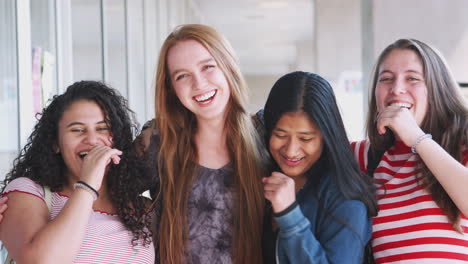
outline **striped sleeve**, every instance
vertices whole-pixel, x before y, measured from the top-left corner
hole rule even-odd
[[[30,179],[25,177],[20,177],[16,179],[15,179],[8,184],[2,194],[2,196],[9,194],[7,193],[15,192],[19,192],[28,194],[33,195],[43,200],[44,200],[44,190],[42,186],[36,183]]]
[[[367,172],[367,153],[369,149],[369,144],[368,140],[364,140],[360,141],[355,141],[351,143],[351,148],[356,159],[362,172],[365,173]]]

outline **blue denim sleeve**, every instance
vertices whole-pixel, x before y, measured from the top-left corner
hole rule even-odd
[[[283,252],[286,258],[282,262],[280,257],[280,263],[338,263],[355,264],[362,263],[363,252],[366,244],[370,238],[371,232],[371,221],[367,216],[367,211],[365,205],[359,201],[350,200],[345,201],[332,212],[333,217],[328,217],[326,223],[318,226],[319,230],[315,230],[315,235],[311,229],[310,221],[316,221],[316,219],[307,219],[302,212],[300,205],[285,215],[275,218],[279,226],[280,230],[278,235],[279,243],[279,253]]]

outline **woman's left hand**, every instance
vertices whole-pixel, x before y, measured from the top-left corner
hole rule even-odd
[[[389,106],[384,109],[380,111],[376,119],[377,127],[379,134],[385,134],[387,128],[391,129],[397,137],[401,140],[408,146],[412,146],[415,142],[417,138],[425,134],[419,126],[416,121],[409,109],[396,106]]]
[[[295,187],[295,183],[293,179],[279,172],[273,172],[270,177],[265,177],[261,180],[264,184],[264,194],[265,198],[269,200],[272,204],[273,210],[276,214],[286,209],[295,202],[296,198]]]

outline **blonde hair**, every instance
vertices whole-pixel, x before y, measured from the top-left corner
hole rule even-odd
[[[184,259],[188,233],[187,220],[187,202],[196,172],[197,148],[194,139],[197,127],[196,116],[181,104],[173,89],[168,68],[167,56],[170,48],[180,41],[189,40],[195,40],[205,47],[213,57],[224,74],[230,87],[231,93],[227,108],[225,128],[228,152],[234,169],[234,180],[236,196],[235,203],[234,223],[232,227],[233,235],[233,254],[235,263],[261,263],[261,235],[264,206],[264,200],[262,192],[261,178],[265,173],[262,166],[263,162],[260,146],[260,140],[254,128],[246,108],[247,100],[247,88],[239,68],[237,59],[232,48],[223,36],[210,27],[203,25],[192,24],[179,26],[168,36],[163,45],[160,52],[156,76],[156,125],[160,135],[160,147],[158,163],[162,197],[162,214],[158,232],[159,236],[159,251],[161,263],[180,263]]]
[[[377,103],[374,95],[378,80],[379,68],[382,63],[391,52],[397,49],[412,50],[419,58],[423,67],[425,83],[428,91],[428,109],[420,128],[425,132],[432,134],[434,140],[451,155],[456,159],[462,161],[462,146],[468,146],[468,124],[467,120],[468,114],[466,103],[459,86],[452,75],[442,55],[436,50],[430,46],[420,41],[412,39],[400,39],[393,43],[383,50],[378,59],[372,73],[370,101],[369,110],[367,118],[367,132],[372,148],[376,150],[385,150],[393,144],[395,137],[391,134],[379,135],[374,121],[377,110]],[[437,204],[446,214],[453,226],[455,230],[461,232],[460,221],[460,211],[456,206],[444,189],[424,163],[420,162],[419,166],[422,168],[423,182]]]

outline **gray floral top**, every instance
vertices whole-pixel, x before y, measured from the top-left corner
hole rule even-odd
[[[198,166],[198,174],[194,180],[188,203],[188,240],[186,262],[195,264],[202,263],[232,263],[232,245],[233,207],[234,192],[232,187],[233,183],[233,169],[231,164],[228,164],[223,167],[218,169],[212,169]],[[157,153],[159,149],[159,139],[158,135],[153,135],[151,142],[146,155],[151,165],[151,172],[155,177],[156,186],[159,181],[159,177],[156,163]],[[157,233],[161,210],[161,203],[156,203],[156,231]],[[164,246],[155,241],[155,247]],[[160,259],[157,255],[156,259]]]

